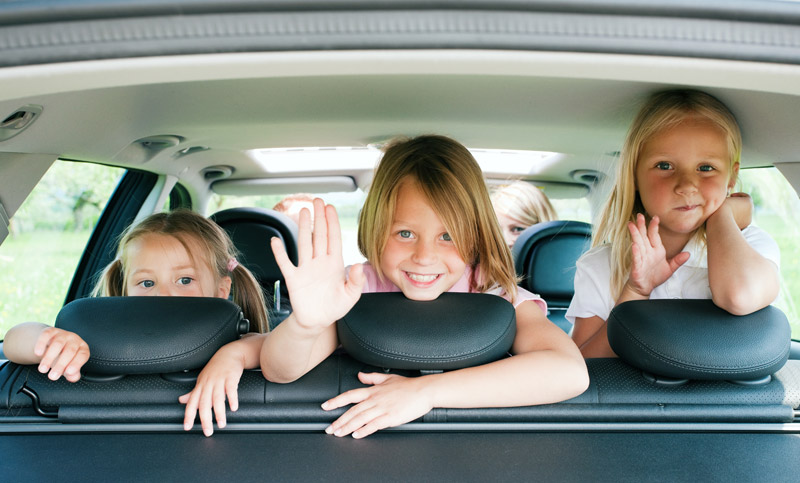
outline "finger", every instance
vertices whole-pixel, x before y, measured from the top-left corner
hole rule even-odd
[[[198,394],[198,389],[196,388],[191,392],[179,397],[179,401],[186,404],[183,426],[186,431],[192,430],[197,414]]]
[[[647,235],[651,245],[655,247],[659,247],[661,245],[661,241],[659,233],[659,225],[660,221],[658,216],[654,216],[651,220],[650,224],[647,231]]]
[[[313,256],[316,257],[326,254],[328,250],[328,222],[326,214],[326,208],[323,200],[319,198],[314,198],[314,221],[313,244]]]
[[[56,332],[51,329],[45,329],[39,336],[34,346],[34,354],[37,356],[43,356],[47,348]]]
[[[238,411],[238,382],[234,380],[230,380],[225,382],[225,391],[227,395],[229,406],[232,412]]]
[[[367,373],[359,372],[358,375],[359,380],[364,384],[375,385],[381,384],[393,376],[389,374],[377,373]]]
[[[199,404],[198,411],[202,430],[205,436],[210,437],[213,433],[213,421],[211,401],[210,400],[211,396],[205,395],[201,399]]]
[[[56,378],[64,373],[67,367],[77,353],[77,347],[70,345],[65,345],[57,358],[51,366],[50,373],[52,375]]]
[[[637,225],[632,222],[628,222],[628,227],[631,237],[631,241],[634,246],[639,245],[643,245],[642,237]]]
[[[327,205],[325,208],[325,215],[327,222],[328,234],[327,232],[328,239],[327,254],[341,257],[342,251],[341,230],[336,209],[331,205]]]
[[[88,347],[80,346],[72,360],[65,369],[64,376],[69,382],[76,382],[81,378],[80,371],[81,367],[88,361],[90,355]]]
[[[669,263],[670,268],[673,273],[682,265],[689,260],[690,256],[690,252],[681,252],[671,259]]]
[[[298,233],[298,253],[299,261],[298,265],[305,263],[313,257],[312,231],[311,224],[311,212],[306,208],[302,208],[299,214],[299,221],[300,221]]]
[[[356,404],[362,402],[369,396],[369,392],[368,388],[360,388],[358,389],[354,389],[341,394],[323,403],[321,408],[327,411],[339,408],[351,404]]]
[[[639,212],[637,215],[637,228],[643,241],[647,236],[647,225],[645,216]]]
[[[216,418],[218,428],[224,428],[226,425],[226,419],[225,396],[224,390],[221,388],[215,389],[213,397],[213,408]]]
[[[45,373],[49,371],[59,356],[64,346],[63,341],[56,339],[51,342],[44,354],[40,362],[39,367],[39,372]]]
[[[347,290],[351,292],[356,292],[360,295],[362,291],[364,285],[366,281],[366,277],[364,276],[363,267],[362,263],[358,263],[350,266],[348,275],[346,285]]]
[[[291,276],[295,267],[289,258],[282,240],[277,237],[273,237],[270,241],[271,246],[277,265],[278,263],[279,268],[285,279],[289,279]],[[301,251],[298,253],[302,253],[302,249]]]
[[[370,435],[380,430],[391,426],[388,421],[388,418],[385,416],[375,418],[375,419],[366,424],[352,433],[353,438],[357,439],[361,439]]]
[[[334,427],[333,435],[340,437],[345,436],[358,431],[368,424],[385,415],[383,409],[376,407],[372,407],[361,409],[359,404],[343,415],[331,425]],[[349,412],[359,409],[349,417],[345,419]]]

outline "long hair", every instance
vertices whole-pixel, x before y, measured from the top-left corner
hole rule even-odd
[[[443,136],[425,135],[413,138],[398,138],[389,143],[378,166],[359,218],[358,241],[360,251],[373,266],[382,281],[384,277],[379,262],[386,244],[396,207],[397,196],[401,182],[409,178],[416,181],[430,205],[447,229],[461,258],[472,270],[470,289],[477,292],[483,292],[499,286],[515,299],[517,282],[511,254],[504,240],[490,200],[481,169],[469,151],[455,140]]]
[[[206,263],[218,279],[228,276],[232,279],[231,295],[234,303],[240,306],[244,315],[250,322],[250,331],[265,333],[268,329],[268,319],[265,300],[260,286],[250,271],[242,265],[230,261],[237,260],[238,252],[224,230],[212,221],[197,213],[184,209],[178,209],[173,211],[153,214],[125,230],[119,240],[116,257],[101,273],[91,296],[127,296],[126,276],[129,272],[128,259],[128,247],[133,240],[148,234],[160,234],[172,237],[181,243],[191,258],[198,257],[202,263]],[[201,253],[194,253],[199,246]]]
[[[514,220],[524,227],[528,227],[538,223],[552,221],[557,219],[556,211],[543,191],[528,182],[522,181],[517,181],[508,185],[502,186],[492,193],[491,198],[495,210]]]
[[[727,141],[731,176],[735,176],[733,168],[740,160],[742,145],[740,129],[733,114],[722,102],[705,92],[694,90],[669,90],[656,93],[647,100],[638,113],[629,129],[621,151],[616,182],[599,219],[592,243],[593,247],[609,244],[611,252],[611,292],[614,299],[619,296],[630,272],[632,263],[631,256],[632,241],[627,226],[628,221],[635,222],[636,213],[645,213],[637,190],[635,174],[644,144],[657,134],[673,127],[690,117],[699,117],[712,122],[724,132]],[[705,231],[702,226],[694,235],[705,241]]]

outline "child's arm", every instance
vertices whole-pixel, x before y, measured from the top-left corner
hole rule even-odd
[[[11,361],[22,365],[37,364],[39,372],[48,374],[49,379],[56,380],[63,374],[64,378],[70,382],[77,382],[80,378],[80,368],[88,361],[90,354],[89,347],[77,334],[36,322],[28,322],[14,326],[7,332],[3,344],[3,350],[7,358]]]
[[[629,278],[614,305],[633,300],[648,300],[652,290],[666,281],[689,257],[689,252],[682,252],[668,260],[658,231],[659,219],[655,216],[647,226],[643,214],[637,214],[637,223],[627,223],[632,241],[632,263]],[[585,358],[604,357],[616,357],[608,342],[606,321],[598,316],[584,318],[576,317],[572,337]]]
[[[236,411],[238,407],[238,384],[245,369],[252,369],[258,367],[260,351],[265,335],[257,334],[247,334],[239,340],[225,345],[217,351],[198,376],[195,388],[190,392],[179,397],[179,402],[186,405],[184,423],[184,429],[188,431],[194,426],[195,417],[199,411],[203,433],[207,436],[213,435],[213,422],[212,409],[216,417],[218,428],[224,428],[226,424],[225,401],[227,397],[231,411]]]
[[[779,287],[778,269],[775,264],[758,253],[745,239],[737,222],[742,212],[749,212],[751,202],[749,197],[733,196],[726,199],[717,211],[712,214],[706,222],[709,280],[714,304],[734,315],[746,315],[771,304],[778,295]]]
[[[506,407],[553,403],[579,395],[589,386],[588,373],[582,356],[567,334],[549,321],[536,303],[526,302],[517,306],[517,332],[512,348],[514,356],[477,367],[412,378],[378,373],[359,373],[359,380],[372,386],[348,391],[324,403],[322,409],[331,410],[350,404],[357,404],[330,425],[325,431],[340,437],[350,434],[357,438],[362,438],[380,429],[399,425],[419,418],[435,407],[463,408],[476,407]]]
[[[336,212],[332,206],[325,206],[321,199],[314,199],[315,210],[313,240],[310,225],[310,213],[305,209],[301,210],[298,240],[299,262],[297,268],[292,264],[279,240],[273,238],[272,247],[278,264],[285,279],[294,311],[290,316],[264,338],[260,359],[261,370],[267,379],[274,382],[292,382],[308,372],[333,352],[338,345],[335,322],[349,311],[360,297],[364,281],[361,265],[355,265],[350,268],[349,278],[345,279],[341,242],[341,233]]]

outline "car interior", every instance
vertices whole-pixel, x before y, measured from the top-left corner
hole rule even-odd
[[[521,286],[546,299],[549,319],[567,332],[572,328],[564,316],[572,296],[576,260],[591,246],[592,220],[607,197],[627,128],[642,101],[654,91],[674,87],[700,88],[723,100],[736,115],[743,132],[742,172],[770,169],[795,190],[784,205],[796,205],[800,171],[796,129],[800,98],[800,3],[747,1],[749,17],[720,1],[705,9],[681,4],[679,15],[649,2],[577,2],[571,7],[549,2],[467,2],[469,9],[454,2],[389,2],[378,8],[360,2],[240,2],[230,11],[195,1],[172,2],[176,9],[126,0],[116,7],[96,2],[70,2],[48,14],[24,5],[0,6],[0,243],[13,241],[29,195],[55,165],[112,167],[122,172],[82,245],[52,320],[39,320],[79,333],[93,350],[80,382],[51,381],[34,366],[13,364],[0,355],[0,473],[32,478],[70,474],[98,480],[124,470],[144,479],[211,478],[254,480],[259,469],[241,461],[261,461],[273,479],[431,479],[483,480],[504,477],[563,479],[740,479],[793,480],[800,464],[787,456],[800,447],[800,346],[790,290],[783,288],[788,301],[745,316],[732,316],[707,300],[632,301],[611,311],[608,339],[619,358],[586,359],[591,385],[582,395],[556,404],[505,408],[435,408],[422,418],[356,442],[325,436],[324,429],[345,410],[322,411],[321,402],[361,385],[356,373],[367,371],[415,376],[474,366],[508,356],[516,325],[511,305],[492,295],[446,293],[424,307],[398,294],[366,294],[337,325],[341,348],[295,383],[268,382],[259,370],[245,371],[239,385],[239,410],[227,413],[228,426],[205,439],[199,427],[183,432],[184,407],[176,400],[193,388],[199,372],[218,349],[248,331],[238,306],[226,300],[173,297],[89,297],[98,272],[113,259],[118,238],[126,226],[162,209],[188,208],[209,217],[226,230],[267,296],[272,329],[290,314],[293,306],[268,241],[279,236],[295,264],[298,256],[297,223],[271,208],[272,200],[291,193],[312,193],[335,204],[341,194],[362,196],[368,190],[381,147],[396,135],[445,134],[465,144],[479,161],[490,189],[520,178],[540,188],[558,204],[562,219],[527,227],[511,251]],[[38,466],[36,453],[60,463],[49,470]],[[346,238],[354,263],[360,261],[354,238]],[[0,318],[21,323],[0,307]]]

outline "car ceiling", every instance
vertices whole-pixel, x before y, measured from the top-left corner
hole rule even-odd
[[[472,148],[544,150],[566,154],[561,162],[526,178],[559,183],[576,183],[571,174],[577,169],[609,170],[639,102],[653,90],[674,86],[701,87],[728,103],[742,124],[744,139],[743,165],[754,166],[800,161],[796,144],[796,113],[800,111],[800,66],[734,61],[579,53],[448,50],[384,51],[357,51],[226,54],[105,60],[0,69],[0,116],[5,117],[24,105],[40,105],[44,110],[35,123],[19,135],[0,143],[0,153],[49,153],[66,158],[112,164],[172,175],[199,184],[197,175],[205,166],[233,165],[233,179],[271,177],[244,152],[250,149],[277,147],[358,146],[381,142],[397,134],[441,133],[452,136]],[[157,152],[143,150],[136,140],[163,135],[178,136],[180,143]],[[333,167],[319,175],[352,175],[361,187],[369,182],[369,173],[344,172]],[[195,146],[210,148],[182,157],[177,152]]]

